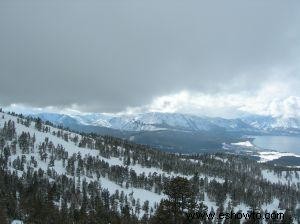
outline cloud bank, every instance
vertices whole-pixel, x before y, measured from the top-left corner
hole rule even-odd
[[[185,113],[206,116],[218,116],[230,118],[234,118],[248,114],[262,115],[276,117],[300,117],[300,97],[291,95],[288,87],[281,83],[272,83],[265,87],[254,93],[244,92],[233,94],[220,93],[216,94],[205,94],[196,92],[182,91],[178,93],[159,97],[154,99],[150,104],[140,107],[133,107],[129,108],[123,113],[163,112],[174,113]]]
[[[95,0],[77,1],[33,1],[5,1],[0,1],[0,105],[7,106],[13,104],[41,108],[53,108],[77,110],[87,112],[105,112],[116,113],[122,111],[138,110],[177,111],[211,114],[216,110],[206,109],[214,106],[225,115],[242,111],[290,116],[297,112],[300,93],[300,31],[299,27],[300,15],[300,1],[293,0],[286,2],[280,0],[244,1],[237,0],[221,1],[191,1],[187,2],[170,0],[155,1],[132,0],[123,2]],[[274,83],[282,83],[290,91],[276,91],[276,98],[262,92]]]
[[[240,93],[230,94],[223,93],[211,94],[200,93],[198,92],[183,91],[173,94],[157,97],[149,104],[136,107],[127,107],[125,110],[115,113],[120,115],[125,114],[135,114],[151,112],[176,113],[192,114],[200,116],[235,118],[251,114],[285,118],[296,117],[300,117],[300,97],[298,96],[291,95],[288,86],[282,83],[272,83],[265,87],[254,93],[245,91]],[[42,108],[30,107],[27,105],[17,104],[13,104],[4,108],[7,111],[14,111],[18,113],[23,113],[28,114],[46,112],[69,114],[88,114],[88,112],[81,111],[80,106],[75,104],[70,107],[64,107],[50,106]]]

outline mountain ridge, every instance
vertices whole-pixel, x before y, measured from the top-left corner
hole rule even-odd
[[[41,118],[41,119],[50,121],[56,124],[60,124],[65,125],[69,123],[75,123],[83,125],[89,125],[102,127],[125,131],[147,131],[170,130],[201,131],[205,131],[217,129],[223,129],[227,131],[261,132],[265,134],[281,131],[284,134],[300,133],[300,119],[296,118],[286,118],[256,115],[250,115],[239,118],[229,119],[218,117],[212,117],[175,113],[170,113],[151,112],[147,113],[143,113],[130,115],[111,115],[98,113],[90,114],[83,114],[71,115],[55,113],[40,113],[33,115]]]

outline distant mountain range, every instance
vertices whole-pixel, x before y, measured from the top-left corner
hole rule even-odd
[[[291,118],[277,117],[265,116],[251,115],[253,116],[249,116],[242,118],[242,121],[247,124],[256,129],[263,134],[267,134],[288,135],[300,135],[300,118]]]
[[[193,151],[218,149],[223,142],[233,142],[238,141],[246,135],[300,135],[300,119],[292,118],[275,118],[267,116],[250,115],[235,119],[227,119],[216,117],[202,117],[194,115],[174,113],[164,113],[153,112],[130,115],[116,115],[97,113],[71,115],[51,113],[42,113],[34,115],[39,117],[43,120],[47,120],[57,125],[62,125],[74,130],[86,132],[93,132],[105,135],[112,135],[118,137],[125,138],[140,143],[147,144],[168,150],[177,151]]]
[[[202,131],[208,131],[216,129],[237,132],[259,132],[271,134],[274,132],[284,134],[298,134],[300,130],[300,119],[294,118],[276,118],[268,116],[263,116],[253,115],[235,119],[227,119],[216,117],[215,118],[209,117],[202,117],[193,115],[174,113],[166,113],[152,112],[150,113],[146,113],[131,115],[116,115],[97,113],[70,115],[51,113],[42,113],[35,115],[40,117],[41,119],[50,121],[55,124],[60,124],[67,126],[75,124],[96,126],[124,131],[148,131],[169,130]]]

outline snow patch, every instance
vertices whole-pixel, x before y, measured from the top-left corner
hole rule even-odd
[[[231,143],[231,145],[238,146],[249,147],[253,147],[253,144],[249,141],[245,141],[243,142]]]
[[[23,221],[18,220],[14,220],[10,223],[13,224],[23,224]]]

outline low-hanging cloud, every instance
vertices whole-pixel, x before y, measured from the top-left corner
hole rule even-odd
[[[181,94],[201,95],[207,105],[218,102],[208,97],[224,99],[234,97],[241,101],[246,100],[249,95],[255,94],[271,82],[286,82],[292,90],[289,96],[276,97],[280,101],[269,108],[298,108],[299,88],[295,88],[295,82],[299,84],[300,32],[299,28],[300,14],[300,1],[294,1],[197,1],[128,1],[124,2],[91,0],[83,1],[0,1],[0,101],[1,105],[22,104],[36,107],[73,108],[84,111],[111,112],[119,112],[131,108],[154,108],[162,98],[177,94],[180,99]],[[196,98],[189,97],[189,104],[198,106]],[[255,101],[251,105],[259,104],[259,98],[249,98]],[[242,106],[246,110],[252,110],[248,103]],[[162,108],[170,108],[173,104],[166,103]],[[179,111],[189,110],[183,108]],[[285,99],[285,103],[280,102]]]
[[[211,94],[207,94],[196,92],[182,91],[178,93],[159,97],[154,99],[150,104],[139,107],[130,107],[123,113],[163,112],[172,113],[181,113],[201,115],[214,117],[218,116],[230,118],[235,118],[240,116],[252,114],[276,117],[282,117],[286,118],[291,117],[300,117],[300,97],[292,95],[289,85],[281,83],[270,83],[255,92],[248,92],[246,91],[233,94],[223,93]]]
[[[161,96],[153,99],[151,103],[145,105],[134,107],[128,107],[124,110],[115,114],[124,115],[151,112],[180,113],[214,117],[236,118],[238,117],[252,114],[276,117],[289,118],[300,117],[300,96],[291,95],[291,92],[287,85],[282,83],[269,83],[268,85],[255,92],[248,92],[246,91],[232,94],[224,93],[209,94],[197,92],[183,91],[168,95]],[[60,113],[73,115],[76,114],[86,114],[81,111],[81,106],[74,104],[68,107],[63,107],[51,106],[40,108],[34,107],[30,107],[20,104],[13,104],[5,108],[6,111],[13,111],[19,113],[32,114],[44,112]]]

